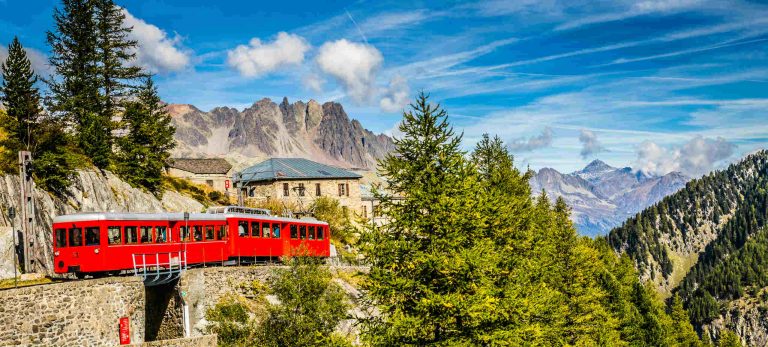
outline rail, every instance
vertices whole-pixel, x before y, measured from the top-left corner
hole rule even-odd
[[[132,255],[134,272],[134,276],[139,276],[143,279],[145,286],[154,286],[168,283],[180,277],[181,273],[187,269],[186,251],[177,251],[179,252],[155,253],[140,253]]]

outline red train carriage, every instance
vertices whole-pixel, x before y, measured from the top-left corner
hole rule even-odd
[[[208,263],[219,263],[229,260],[280,258],[301,251],[313,256],[326,257],[330,256],[330,231],[327,223],[315,220],[274,217],[265,210],[230,206],[210,209],[207,213],[191,213],[186,220],[183,213],[85,213],[54,217],[53,229],[54,267],[56,273],[74,273],[78,275],[115,272],[134,269],[138,263],[147,263],[147,257],[155,257],[156,263],[171,263],[184,261],[189,265]]]

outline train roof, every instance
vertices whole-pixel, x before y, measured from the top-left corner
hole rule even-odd
[[[184,213],[180,212],[166,213],[141,213],[123,212],[119,213],[111,212],[88,212],[63,215],[54,217],[53,223],[81,222],[86,221],[122,221],[126,220],[131,221],[184,221]],[[242,213],[226,213],[222,214],[216,213],[189,213],[189,221],[223,221],[229,218],[237,218],[254,219],[287,222],[301,222],[327,225],[329,223],[313,219],[302,219],[278,217],[269,215],[258,215]]]

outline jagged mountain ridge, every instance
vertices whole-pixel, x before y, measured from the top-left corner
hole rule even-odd
[[[265,97],[242,111],[227,107],[217,107],[208,112],[202,111],[191,105],[171,104],[166,107],[172,116],[176,131],[177,148],[173,151],[175,156],[196,157],[225,157],[233,161],[236,167],[241,167],[269,157],[301,157],[332,165],[351,168],[375,169],[376,161],[394,149],[392,139],[382,134],[377,135],[366,129],[355,119],[350,120],[341,104],[332,102],[321,104],[315,101],[289,103],[286,97],[278,104]]]
[[[721,171],[716,171],[687,183],[685,188],[649,207],[610,232],[606,239],[617,252],[626,254],[633,260],[642,280],[654,283],[662,294],[678,293],[685,303],[693,322],[701,332],[715,337],[721,329],[727,328],[737,333],[747,345],[763,346],[768,344],[768,255],[768,191],[768,151],[762,149]]]
[[[534,193],[545,190],[552,200],[562,196],[572,209],[572,218],[580,233],[591,236],[603,234],[644,208],[653,204],[683,187],[689,178],[677,172],[673,172],[662,176],[651,175],[641,172],[635,172],[629,167],[615,168],[599,160],[594,160],[583,169],[569,174],[564,174],[550,168],[543,168],[532,177],[530,183]]]

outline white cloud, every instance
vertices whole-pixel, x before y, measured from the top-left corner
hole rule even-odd
[[[540,135],[531,137],[527,139],[521,137],[514,140],[507,146],[511,151],[520,152],[531,151],[542,148],[550,146],[552,143],[552,137],[553,133],[551,127],[545,127]]]
[[[303,83],[305,87],[306,88],[318,93],[322,92],[322,87],[325,81],[317,74],[313,73],[311,74],[310,74],[304,78]]]
[[[297,35],[284,32],[279,32],[277,37],[273,42],[263,43],[257,38],[251,39],[248,45],[240,45],[227,53],[227,63],[232,67],[237,69],[241,75],[248,77],[257,77],[269,73],[287,65],[297,65],[303,62],[305,54],[310,48],[310,46],[305,39]]]
[[[638,146],[637,153],[637,159],[634,165],[636,170],[654,174],[664,174],[674,171],[678,171],[693,177],[698,177],[713,170],[719,161],[729,158],[733,153],[736,146],[721,137],[715,138],[705,138],[699,135],[682,145],[665,148],[651,141],[645,141]]]
[[[380,108],[386,112],[398,112],[403,110],[404,106],[408,105],[410,90],[406,80],[401,75],[396,75],[390,80],[389,85],[380,101]]]
[[[351,99],[357,102],[364,102],[369,100],[376,90],[374,84],[376,75],[383,62],[382,54],[372,45],[351,42],[345,39],[324,43],[320,48],[316,61],[321,71],[330,75],[343,85]]]
[[[582,148],[580,154],[584,159],[596,153],[605,151],[605,149],[602,145],[598,140],[597,135],[593,131],[586,129],[581,129],[580,131],[579,140],[582,144]]]
[[[171,38],[166,32],[155,26],[135,17],[125,9],[123,9],[125,16],[124,25],[134,28],[128,36],[129,38],[138,41],[138,46],[136,52],[136,64],[145,68],[154,73],[160,73],[184,70],[190,63],[190,53],[180,48],[181,37],[178,34]]]

